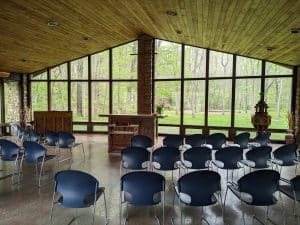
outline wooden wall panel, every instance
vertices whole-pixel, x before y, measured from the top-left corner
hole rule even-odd
[[[35,111],[34,114],[34,122],[36,131],[40,133],[42,135],[44,135],[47,130],[52,131],[62,131],[71,132],[71,134],[73,130],[72,127],[72,111]]]

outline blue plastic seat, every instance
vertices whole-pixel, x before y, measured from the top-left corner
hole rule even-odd
[[[21,169],[20,164],[19,162],[21,161],[23,153],[21,151],[20,153],[20,148],[18,145],[11,141],[3,139],[1,139],[0,142],[0,150],[1,154],[0,155],[3,162],[13,163],[14,164],[13,168],[9,171],[9,177],[11,174],[12,178],[12,184],[16,184],[14,182],[14,177],[15,173],[18,173],[18,182],[20,182],[20,173]]]
[[[46,154],[47,150],[43,146],[38,143],[31,141],[24,141],[23,143],[24,149],[24,153],[25,153],[22,158],[21,165],[21,167],[24,159],[26,163],[30,164],[35,165],[36,175],[38,178],[38,185],[40,188],[41,184],[41,176],[43,172],[44,163],[49,160],[53,159],[56,156],[54,155],[48,155]],[[40,165],[40,169],[39,170],[38,165]]]
[[[254,139],[254,142],[261,146],[268,146],[269,142],[270,144],[270,139],[271,133],[267,132],[263,132],[258,134],[257,135]]]
[[[85,160],[85,152],[83,143],[77,143],[75,142],[75,138],[72,133],[66,132],[58,132],[58,138],[57,145],[59,153],[60,156],[61,149],[68,149],[70,152],[71,156],[59,161],[60,162],[62,162],[68,160],[72,160],[72,152],[73,148],[80,146],[82,147],[82,151],[84,160]]]
[[[222,201],[221,194],[221,177],[217,172],[205,170],[206,171],[195,171],[187,174],[183,176],[178,180],[176,188],[176,192],[178,197],[180,201],[180,220],[182,225],[183,223],[182,208],[182,204],[195,207],[201,207],[202,211],[204,206],[208,206],[216,204],[219,200],[220,205],[222,209],[222,217],[223,215]],[[209,224],[207,219],[203,217],[203,212],[200,219]]]
[[[144,148],[150,152],[152,151],[153,142],[152,139],[147,136],[143,135],[136,135],[132,137],[130,141],[131,144],[129,145],[132,147],[139,147]]]
[[[227,173],[226,175],[226,179],[228,182],[228,171],[230,170],[232,171],[231,180],[233,180],[233,171],[242,168],[241,160],[243,159],[243,149],[239,147],[234,146],[230,146],[228,147],[223,148],[220,150],[216,151],[215,156],[215,160],[212,160],[212,162],[217,168],[221,169],[225,169]]]
[[[245,132],[241,133],[235,136],[234,139],[234,144],[238,144],[242,149],[248,149],[248,146],[250,138],[250,133],[248,132]]]
[[[53,131],[46,131],[45,136],[45,144],[49,146],[57,146],[58,138],[58,133]]]
[[[242,160],[243,164],[249,167],[251,172],[251,168],[261,169],[265,169],[269,167],[270,165],[270,161],[271,157],[272,147],[268,146],[261,146],[252,149],[246,153],[246,160]]]
[[[183,146],[183,150],[185,150],[189,148],[196,147],[200,147],[206,143],[206,139],[204,135],[200,134],[192,134],[194,135],[190,135],[185,138],[185,144]]]
[[[180,149],[180,148],[184,143],[184,138],[180,135],[167,135],[163,140],[163,146],[172,147]]]
[[[226,143],[226,136],[222,133],[214,133],[210,135],[206,138],[206,144],[211,145],[213,150],[219,150],[223,148]]]
[[[165,178],[161,175],[157,173],[153,172],[145,171],[134,171],[136,172],[131,172],[124,175],[121,178],[120,185],[121,183],[120,192],[121,203],[120,206],[120,225],[121,225],[122,221],[122,204],[125,203],[138,206],[152,206],[157,204],[162,203],[163,218],[162,219],[164,225],[164,200],[165,182]],[[128,220],[128,213],[126,213],[126,223]]]
[[[106,223],[108,222],[107,217],[107,211],[105,193],[105,188],[99,186],[99,182],[96,178],[89,174],[81,171],[71,170],[65,170],[57,173],[54,178],[55,182],[52,204],[50,217],[51,223],[53,218],[54,205],[57,204],[66,208],[82,208],[93,207],[93,213],[92,224],[94,224],[95,214],[95,210],[96,202],[100,197],[103,193],[104,198],[105,212]],[[73,217],[72,221],[75,219]]]
[[[150,167],[150,154],[145,148],[139,147],[128,147],[124,149],[123,149],[121,153],[120,173],[121,176],[122,174],[122,168],[126,169],[127,170],[144,170]]]
[[[212,159],[212,151],[210,148],[206,147],[193,147],[183,152],[182,162],[184,166],[188,169],[198,169],[196,170],[203,169],[208,169]]]
[[[40,138],[41,140],[40,134],[31,129],[29,130],[24,132],[22,139],[22,141],[30,141],[40,143]]]
[[[225,205],[228,190],[231,190],[234,195],[239,198],[242,204],[244,203],[248,205],[255,206],[267,206],[267,217],[269,221],[270,219],[268,213],[268,206],[276,204],[277,200],[275,196],[274,197],[275,192],[279,191],[279,183],[280,175],[277,171],[271,170],[259,170],[247,174],[240,178],[236,183],[230,182],[227,186],[225,195],[224,204]],[[253,218],[260,222],[261,224],[265,224],[260,219],[256,217],[253,210]],[[244,209],[243,212],[243,221],[245,225],[245,220]]]
[[[271,161],[278,169],[279,167],[279,171],[280,175],[282,171],[282,167],[295,166],[295,173],[296,175],[297,167],[298,163],[299,163],[297,155],[297,145],[295,144],[286,144],[282,146],[281,146],[273,152],[273,158]]]

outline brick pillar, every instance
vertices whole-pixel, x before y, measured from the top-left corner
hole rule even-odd
[[[150,36],[146,35],[141,35],[138,39],[138,114],[151,114],[152,112],[152,82],[153,50],[153,46],[154,38]]]
[[[298,65],[297,70],[297,78],[296,93],[295,110],[295,133],[296,143],[299,144],[300,144],[300,68]]]

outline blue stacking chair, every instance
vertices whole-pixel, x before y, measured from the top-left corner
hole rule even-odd
[[[185,144],[183,145],[184,149],[185,150],[192,147],[200,147],[206,143],[206,139],[204,135],[202,134],[192,134],[194,135],[190,135],[185,138]]]
[[[180,220],[182,225],[183,223],[182,208],[182,204],[194,207],[201,207],[202,212],[201,216],[201,220],[209,224],[208,220],[203,217],[203,207],[213,205],[219,201],[220,205],[222,209],[222,218],[223,216],[223,211],[221,193],[221,177],[217,172],[211,171],[205,170],[207,171],[195,171],[187,174],[183,176],[179,179],[175,188],[178,197],[180,201]]]
[[[152,148],[153,144],[152,139],[147,136],[143,135],[136,135],[132,137],[130,141],[130,146],[133,147],[139,147],[144,148],[150,152],[152,152]]]
[[[212,146],[212,149],[215,150],[219,150],[223,148],[226,143],[226,136],[222,133],[214,133],[210,135],[206,138],[206,144]]]
[[[178,148],[180,150],[184,143],[184,138],[180,135],[167,135],[163,140],[163,146]]]
[[[235,136],[234,139],[234,144],[238,144],[240,148],[241,147],[243,149],[248,149],[248,146],[250,138],[250,133],[248,132],[245,132],[241,133]]]
[[[121,184],[120,191],[120,225],[122,224],[122,204],[126,203],[129,204],[139,206],[152,206],[157,204],[162,203],[162,220],[164,225],[164,206],[165,200],[164,196],[165,188],[165,178],[161,175],[157,173],[153,172],[145,171],[137,171],[131,172],[126,174],[121,177],[120,186]],[[128,220],[128,210],[126,206],[127,211],[126,214],[126,218],[125,225]],[[159,220],[155,213],[155,217],[160,225]]]
[[[40,143],[41,138],[39,133],[35,132],[35,131],[31,129],[29,130],[24,132],[22,139],[22,141],[30,141]]]
[[[246,159],[241,161],[243,164],[250,168],[250,173],[252,168],[259,169],[265,169],[271,166],[270,159],[271,161],[271,157],[272,147],[268,146],[259,146],[261,147],[256,147],[252,149],[246,153]]]
[[[51,223],[52,223],[54,207],[55,204],[62,206],[66,208],[84,208],[93,207],[93,211],[92,224],[94,224],[95,216],[95,212],[96,202],[102,194],[104,198],[105,214],[106,224],[108,224],[107,211],[106,201],[105,194],[105,188],[99,186],[99,182],[96,178],[89,174],[81,171],[71,170],[57,172],[54,178],[55,181],[50,218]],[[71,224],[75,219],[74,217],[69,224]]]
[[[243,149],[239,147],[233,146],[228,146],[230,147],[221,148],[223,149],[217,151],[215,154],[215,160],[212,160],[212,162],[217,168],[226,170],[226,179],[228,182],[228,171],[231,170],[232,172],[231,176],[231,180],[233,180],[233,171],[242,168],[242,164],[241,162],[243,158]]]
[[[24,153],[26,153],[22,156],[21,167],[24,159],[26,163],[33,165],[35,165],[36,176],[38,179],[38,185],[40,188],[41,184],[41,176],[43,172],[44,163],[49,160],[53,159],[56,156],[54,155],[48,155],[46,154],[47,150],[43,146],[38,143],[31,141],[24,141],[23,143],[24,149]],[[38,165],[40,165],[40,170],[38,169]]]
[[[271,133],[267,132],[261,132],[263,133],[259,133],[254,139],[254,142],[260,146],[268,146],[269,142],[270,144],[270,139]]]
[[[192,147],[183,152],[182,156],[182,163],[184,167],[188,170],[189,169],[194,169],[198,170],[203,169],[208,169],[210,165],[212,158],[212,151],[210,148],[206,147]]]
[[[172,182],[173,180],[173,171],[179,169],[181,164],[180,157],[180,152],[178,148],[174,147],[170,147],[164,146],[166,147],[161,147],[155,150],[152,155],[152,164],[154,169],[164,171],[172,171]],[[180,169],[179,172],[180,174]]]
[[[267,219],[271,221],[269,217],[269,206],[276,204],[277,200],[274,195],[279,189],[279,185],[280,175],[277,171],[273,170],[259,170],[247,174],[240,178],[236,183],[230,182],[228,183],[225,195],[224,204],[225,205],[228,190],[231,190],[234,195],[240,200],[242,205],[244,203],[251,206],[267,206]],[[256,217],[254,211],[253,207],[253,215],[252,219],[255,219],[262,224],[265,224],[260,219]],[[242,216],[244,225],[245,225],[245,218],[244,211],[242,211],[243,215]]]
[[[280,192],[285,194],[285,195],[293,200],[293,215],[297,216],[298,218],[298,215],[296,211],[296,206],[300,201],[300,177],[299,175],[289,180],[282,178],[280,178],[280,181],[284,182],[280,184],[279,189],[280,187]],[[284,224],[286,224],[285,222]]]
[[[120,175],[122,175],[122,170],[123,168],[127,170],[144,170],[148,168],[150,168],[150,153],[145,148],[139,147],[128,147],[124,149],[123,149],[121,153],[120,171]]]
[[[18,181],[19,183],[20,181],[20,172],[21,168],[19,162],[21,159],[23,154],[20,150],[19,146],[13,142],[8,140],[2,139],[0,141],[0,150],[1,154],[0,155],[3,162],[14,163],[14,166],[12,170],[8,172],[10,173],[9,176],[11,175],[12,177],[12,184],[16,184],[14,182],[14,177],[15,173],[19,174]]]
[[[296,175],[297,167],[298,163],[299,163],[297,155],[297,145],[295,144],[288,144],[281,146],[273,152],[273,159],[270,161],[276,166],[277,170],[279,167],[279,171],[280,175],[282,171],[282,167],[296,166],[295,167],[295,173]]]
[[[53,131],[46,131],[45,135],[45,139],[44,141],[45,145],[50,146],[57,146],[58,142],[58,133]]]
[[[70,152],[71,156],[62,160],[58,161],[61,162],[65,161],[67,160],[71,160],[72,162],[72,152],[73,148],[80,146],[82,147],[82,151],[84,160],[85,160],[85,152],[83,143],[77,143],[75,142],[75,138],[72,133],[66,132],[58,132],[58,138],[57,145],[59,153],[60,155],[61,149],[68,149]]]

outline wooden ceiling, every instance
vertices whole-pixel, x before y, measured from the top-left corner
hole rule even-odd
[[[294,0],[108,0],[2,0],[0,4],[0,71],[29,73],[114,46],[136,39],[139,35],[144,33],[158,38],[253,57],[291,65],[300,65],[300,34],[291,34],[290,29],[295,28],[300,28],[300,0]],[[50,19],[59,22],[58,27],[48,27],[47,23]],[[165,13],[169,10],[177,12],[177,16],[170,16]],[[265,50],[272,47],[272,51]]]

